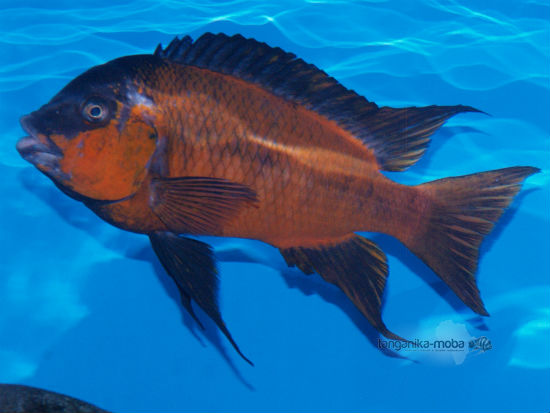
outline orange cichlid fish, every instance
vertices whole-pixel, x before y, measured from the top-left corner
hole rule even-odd
[[[389,180],[380,171],[402,171],[415,164],[426,151],[432,134],[449,118],[462,112],[480,112],[469,106],[381,107],[339,84],[334,78],[290,53],[241,36],[206,33],[194,42],[189,36],[174,39],[166,49],[159,46],[153,54],[122,57],[93,68],[74,79],[47,104],[20,120],[27,135],[16,144],[21,156],[47,175],[64,193],[84,203],[101,218],[121,229],[148,235],[155,253],[180,290],[183,304],[193,317],[193,300],[213,320],[245,360],[223,321],[216,299],[218,283],[215,260],[210,246],[185,235],[204,235],[257,239],[277,247],[289,266],[295,266],[307,274],[315,273],[339,287],[383,336],[393,339],[402,339],[388,330],[381,318],[382,298],[388,272],[386,255],[374,242],[354,233],[359,231],[380,232],[397,238],[432,269],[473,312],[487,316],[475,279],[480,244],[519,190],[524,179],[539,170],[533,167],[513,167],[407,186]]]

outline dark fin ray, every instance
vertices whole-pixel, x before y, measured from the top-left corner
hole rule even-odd
[[[418,186],[431,199],[432,205],[422,232],[404,244],[435,272],[455,293],[467,306],[480,315],[488,316],[476,284],[475,273],[478,265],[479,247],[484,237],[488,234],[520,189],[524,179],[534,173],[539,172],[539,168],[527,167],[512,167],[503,169],[437,180]]]
[[[187,51],[191,46],[193,42],[192,38],[190,36],[186,36],[180,40],[178,37],[174,38],[167,47],[163,49],[161,44],[158,45],[154,52],[154,55],[159,56],[173,60],[182,59]]]
[[[191,296],[181,289],[179,289],[181,302],[184,307],[191,316],[199,326],[201,330],[205,330],[205,327],[197,316],[192,306],[192,301]]]
[[[152,180],[151,187],[152,193],[150,203],[154,212],[172,232],[194,234],[213,234],[218,232],[225,222],[229,221],[244,207],[253,205],[257,202],[256,193],[246,186],[223,179],[204,177],[184,177],[180,178],[156,178]]]
[[[230,37],[224,34],[205,33],[193,43],[189,35],[180,40],[176,37],[164,50],[160,44],[155,51],[155,56],[168,59],[176,63],[194,66],[234,76],[259,85],[277,95],[307,107],[333,119],[358,120],[378,110],[378,106],[354,92],[345,88],[337,81],[318,68],[277,47],[273,48],[264,43],[238,35]]]
[[[381,317],[382,298],[388,272],[386,257],[382,250],[373,242],[358,235],[353,235],[348,240],[334,245],[309,248],[303,247],[294,247],[280,250],[288,266],[296,266],[306,274],[318,273],[323,279],[339,287],[348,297],[368,320],[381,334],[390,339],[404,340],[387,329]]]
[[[158,57],[168,59],[179,64],[194,66],[233,76],[258,85],[275,95],[308,108],[335,122],[358,138],[373,151],[382,169],[389,171],[402,171],[418,161],[428,146],[430,135],[450,117],[461,112],[480,112],[473,108],[465,106],[441,106],[415,107],[396,109],[385,107],[379,109],[377,105],[352,90],[347,89],[336,80],[318,68],[277,47],[273,48],[264,43],[238,35],[230,37],[224,34],[206,33],[193,42],[189,35],[180,40],[176,37],[164,50],[160,44],[153,54]]]
[[[189,310],[193,318],[198,321],[191,307],[191,300],[195,301],[202,309],[217,325],[241,357],[251,365],[253,364],[241,351],[228,330],[222,318],[217,302],[218,280],[217,271],[211,247],[204,243],[188,238],[181,237],[169,232],[156,232],[149,235],[152,247],[166,271],[175,281],[180,291],[184,307]]]
[[[467,112],[481,112],[473,107],[459,105],[455,106],[432,106],[422,107],[395,108],[385,107],[381,108],[370,123],[364,134],[359,131],[358,135],[368,147],[373,149],[380,167],[387,171],[402,171],[413,165],[422,157],[429,145],[431,136],[443,123],[456,114]]]

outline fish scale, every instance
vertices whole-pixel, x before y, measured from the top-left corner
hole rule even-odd
[[[319,122],[306,124],[312,128],[301,127],[295,107],[277,101],[272,105],[256,104],[257,101],[269,102],[269,98],[263,91],[253,88],[241,92],[235,79],[232,84],[226,80],[220,93],[217,89],[220,75],[213,73],[203,73],[199,81],[195,72],[186,79],[187,88],[181,97],[173,97],[169,86],[147,91],[159,107],[169,108],[171,112],[163,115],[171,124],[159,127],[171,136],[182,136],[174,142],[172,153],[176,155],[170,165],[171,176],[216,176],[247,184],[256,192],[262,194],[259,208],[244,211],[218,235],[254,238],[281,245],[283,238],[289,238],[296,242],[298,237],[317,232],[324,227],[326,232],[332,236],[341,237],[353,229],[341,223],[340,218],[361,213],[354,207],[359,196],[351,191],[338,191],[342,186],[340,181],[329,182],[321,168],[313,169],[312,164],[321,165],[322,159],[318,159],[316,143],[320,135],[327,142],[326,136],[332,134],[332,125],[320,126]],[[286,153],[258,145],[250,140],[248,136],[259,136],[268,143],[293,144]],[[292,153],[296,146],[304,147],[311,147],[309,166],[299,162]],[[171,73],[157,76],[170,84],[186,75],[175,73],[174,68],[160,68]],[[180,129],[182,115],[201,120],[197,123],[190,122],[185,130]],[[178,153],[185,153],[188,161],[184,165],[179,159]],[[283,109],[273,118],[273,105]],[[331,218],[336,228],[327,228],[327,221]],[[341,142],[348,143],[345,136],[334,136]],[[225,154],[232,146],[236,149],[226,158]],[[295,180],[291,183],[282,176],[293,176]],[[373,169],[371,165],[364,163],[363,170]],[[357,187],[368,187],[368,183],[358,183]],[[327,183],[322,185],[314,185],[321,179]],[[327,207],[327,203],[337,205],[337,209]],[[290,130],[299,136],[286,135]],[[361,146],[362,153],[368,154],[367,150]],[[318,186],[317,191],[311,191],[312,186]],[[181,69],[188,75],[189,68]],[[271,155],[261,157],[260,152]],[[357,148],[353,148],[353,154],[358,153]],[[337,144],[326,145],[331,148]],[[203,96],[212,96],[209,100]]]

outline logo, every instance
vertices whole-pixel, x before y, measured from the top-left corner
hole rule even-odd
[[[458,365],[463,363],[468,356],[482,354],[492,349],[492,344],[489,338],[485,336],[474,337],[468,331],[465,324],[455,322],[451,320],[446,320],[438,323],[435,328],[429,327],[417,332],[417,338],[413,338],[405,341],[397,340],[390,340],[379,338],[377,341],[377,348],[397,352],[408,358],[420,361],[439,364],[451,364]]]
[[[383,340],[379,338],[377,344],[378,348],[383,349],[388,349],[398,351],[405,349],[409,351],[462,351],[466,346],[465,340],[446,339],[448,340],[425,340],[415,339],[412,341],[388,340]]]
[[[472,339],[469,343],[469,347],[470,351],[477,351],[481,353],[483,353],[493,348],[490,340],[486,337],[484,336],[480,336],[482,337]]]

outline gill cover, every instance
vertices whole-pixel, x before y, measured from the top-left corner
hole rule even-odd
[[[51,135],[51,140],[63,151],[64,156],[59,163],[61,171],[71,178],[64,184],[72,190],[86,197],[99,200],[117,200],[125,198],[135,193],[144,179],[147,172],[146,167],[156,147],[156,133],[154,128],[143,120],[144,112],[140,104],[130,108],[122,107],[115,114],[106,124],[98,128],[83,131],[69,139],[64,135]],[[128,119],[121,119],[121,112],[127,110]]]

